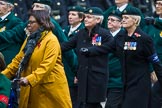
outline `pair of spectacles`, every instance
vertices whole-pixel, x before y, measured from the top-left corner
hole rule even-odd
[[[121,20],[118,20],[111,18],[106,19],[109,21],[114,22],[118,21],[119,22]]]
[[[30,21],[29,19],[28,24],[32,25],[31,24],[37,23],[37,21]]]

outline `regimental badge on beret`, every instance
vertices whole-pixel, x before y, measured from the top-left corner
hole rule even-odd
[[[127,13],[127,10],[124,10],[123,13]]]
[[[99,15],[103,15],[103,13],[102,9],[101,9],[97,7],[91,7],[87,9],[86,9],[84,13],[86,14]]]
[[[60,6],[62,4],[59,2],[57,2],[57,5]]]
[[[122,18],[122,13],[118,10],[112,10],[112,12],[110,12],[109,16],[113,16],[116,17],[121,20]]]
[[[142,14],[140,10],[138,8],[134,7],[130,7],[126,9],[122,12],[122,14],[131,15],[135,15],[140,16]]]
[[[91,9],[90,8],[89,13],[93,13],[93,10]]]
[[[68,10],[69,11],[73,11],[84,12],[85,11],[83,7],[79,6],[71,6],[73,7],[69,7]]]

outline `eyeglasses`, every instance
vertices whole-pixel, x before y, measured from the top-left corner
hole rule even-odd
[[[115,22],[118,21],[119,22],[121,20],[117,20],[112,18],[108,18],[107,21]]]
[[[29,19],[28,24],[32,25],[31,24],[37,23],[37,21],[30,21]]]

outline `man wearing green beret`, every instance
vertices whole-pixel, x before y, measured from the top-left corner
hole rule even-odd
[[[4,75],[0,73],[0,108],[7,108],[10,94],[11,84],[10,80],[5,76]],[[3,54],[0,52],[0,71],[4,70],[6,66]]]
[[[85,27],[83,22],[84,18],[84,9],[80,6],[71,6],[73,7],[69,7],[68,12],[68,19],[69,25],[63,29],[63,31],[67,37],[68,38],[70,39],[71,38],[76,35],[79,31]],[[69,86],[71,98],[72,100],[73,108],[78,108],[78,104],[79,104],[77,100],[77,95],[78,93],[77,88],[78,90],[77,83],[77,76],[76,78],[77,74],[76,76],[77,71],[76,73],[77,69],[77,62],[76,60],[76,65],[75,67],[71,67],[72,69],[72,71],[67,71],[66,74]]]
[[[110,45],[111,45],[113,41],[113,37],[111,35],[109,31],[101,27],[101,24],[103,20],[103,12],[100,8],[96,7],[91,7],[84,11],[85,15],[84,24],[85,24],[85,28],[78,31],[76,35],[69,39],[69,41],[61,44],[61,48],[63,52],[68,50],[75,49],[77,53],[78,57],[78,69],[77,73],[78,83],[78,101],[81,102],[80,107],[78,108],[102,108],[101,104],[99,103],[105,101],[106,97],[108,78],[108,68],[107,64],[108,60],[108,55],[107,55],[110,50]]]
[[[0,33],[4,31],[9,30],[22,23],[22,22],[19,18],[14,15],[13,8],[14,10],[13,0],[0,0]],[[6,64],[9,64],[14,56],[17,54],[21,46],[22,42],[18,41],[14,43],[10,42],[6,42],[2,40],[4,39],[1,39],[0,50],[2,53],[4,55]],[[3,35],[3,37],[5,40],[7,36]],[[9,40],[13,41],[12,39]],[[19,37],[18,39],[20,39]]]

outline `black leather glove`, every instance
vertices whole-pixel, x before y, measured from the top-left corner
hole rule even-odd
[[[88,56],[89,55],[89,51],[88,48],[81,48],[80,51],[81,54],[84,55]]]
[[[150,25],[155,23],[155,18],[153,17],[145,17],[145,21],[147,25]]]

